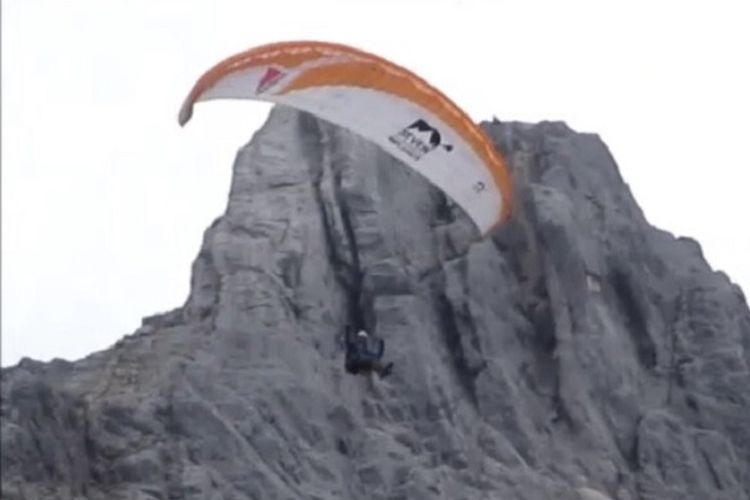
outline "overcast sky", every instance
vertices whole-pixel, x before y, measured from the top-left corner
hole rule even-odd
[[[197,254],[204,229],[224,211],[235,152],[265,120],[270,104],[219,102],[198,105],[195,119],[183,130],[176,123],[177,108],[197,77],[220,59],[258,44],[281,40],[316,39],[349,44],[384,56],[417,72],[445,92],[477,121],[495,116],[502,120],[564,120],[577,131],[598,132],[609,146],[649,221],[660,228],[699,240],[712,267],[726,271],[747,292],[750,288],[750,214],[748,140],[750,129],[748,1],[510,1],[496,0],[198,1],[5,0],[2,9],[2,365],[14,364],[22,357],[75,359],[107,347],[139,326],[141,317],[180,306],[187,297],[191,263]]]

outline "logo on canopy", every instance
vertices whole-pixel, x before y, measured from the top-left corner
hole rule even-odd
[[[430,125],[424,119],[419,119],[397,133],[389,137],[389,141],[394,144],[402,151],[414,159],[418,160],[430,152],[439,147],[449,152],[453,149],[452,145],[442,143],[441,135],[438,130]]]
[[[256,90],[256,94],[260,94],[265,92],[271,88],[279,82],[285,75],[285,73],[273,67],[269,67],[264,76],[260,80],[257,86]]]

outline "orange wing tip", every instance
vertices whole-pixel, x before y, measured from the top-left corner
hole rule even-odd
[[[184,126],[191,118],[193,113],[193,102],[186,101],[181,108],[178,115],[178,122],[180,126]]]

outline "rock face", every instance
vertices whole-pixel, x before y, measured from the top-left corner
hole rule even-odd
[[[193,267],[191,292],[182,308],[145,319],[141,328],[109,349],[73,363],[24,361],[2,372],[2,498],[7,499],[404,499],[576,499],[591,500],[750,499],[750,313],[741,290],[705,263],[698,244],[650,227],[632,197],[605,145],[596,135],[575,133],[560,123],[483,123],[511,164],[516,185],[516,210],[512,222],[479,241],[469,220],[434,187],[366,141],[303,113],[276,107],[263,129],[238,154],[226,213],[207,230]],[[347,324],[367,327],[387,341],[386,357],[396,362],[393,375],[383,381],[344,374],[341,336]]]

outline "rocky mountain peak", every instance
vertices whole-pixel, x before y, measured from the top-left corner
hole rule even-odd
[[[515,212],[511,221],[482,240],[464,213],[430,183],[364,139],[306,114],[277,106],[264,126],[237,155],[226,211],[206,231],[192,269],[190,294],[181,308],[144,318],[142,327],[110,348],[75,362],[26,360],[2,372],[2,497],[9,499],[451,499],[578,499],[589,500],[750,499],[750,312],[741,289],[705,262],[697,242],[649,226],[604,143],[596,135],[576,133],[561,122],[482,124],[509,162],[515,182]],[[342,337],[346,326],[367,329],[387,342],[385,357],[396,364],[392,375],[383,380],[344,373]]]

